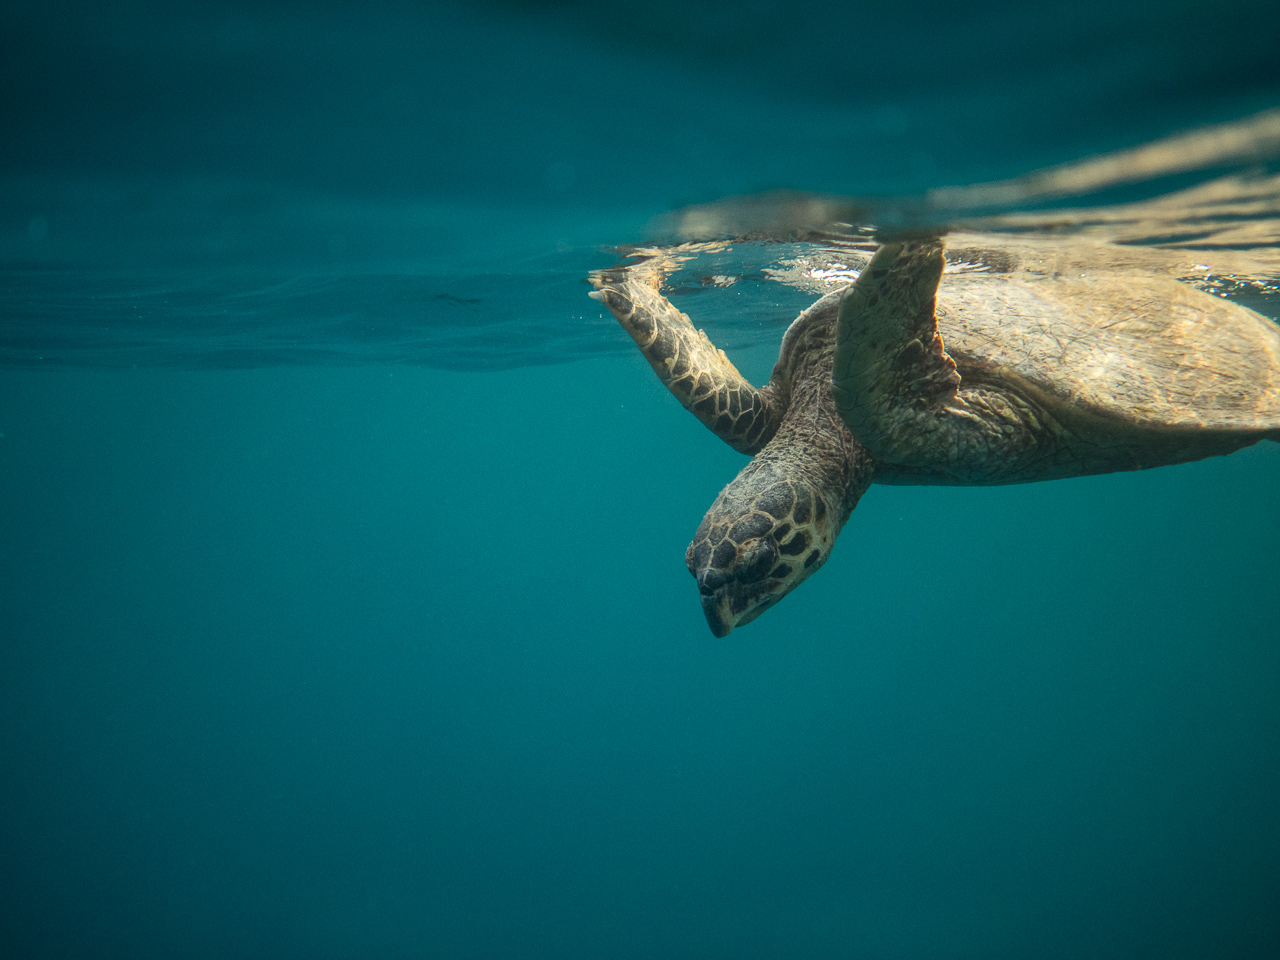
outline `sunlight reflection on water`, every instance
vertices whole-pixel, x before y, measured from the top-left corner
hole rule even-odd
[[[629,350],[629,342],[586,296],[585,274],[641,250],[681,250],[682,265],[666,282],[666,292],[696,306],[698,320],[730,350],[772,340],[816,296],[854,278],[882,234],[921,229],[950,234],[951,269],[981,269],[983,256],[1052,257],[1081,270],[1166,273],[1276,318],[1280,309],[1280,110],[999,183],[942,189],[913,197],[844,198],[787,192],[741,197],[685,208],[649,225],[625,211],[610,218],[586,209],[528,210],[344,202],[241,184],[132,185],[6,182],[8,194],[42,197],[41,212],[1,239],[0,309],[8,320],[0,341],[0,364],[21,365],[236,367],[290,364],[399,363],[458,369],[496,369],[561,362]],[[558,161],[547,176],[567,184],[574,170]],[[648,248],[617,244],[650,235]]]

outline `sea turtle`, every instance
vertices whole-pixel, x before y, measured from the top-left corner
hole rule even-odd
[[[1231,452],[1265,439],[1280,440],[1280,327],[1251,310],[1166,275],[1060,270],[1061,262],[995,251],[984,269],[944,272],[944,239],[928,236],[882,242],[852,284],[821,297],[789,325],[769,383],[758,389],[746,381],[722,352],[660,293],[660,258],[594,273],[592,296],[609,308],[677,399],[722,440],[753,459],[716,498],[685,553],[708,624],[717,638],[754,619],[821,567],[855,506],[870,483],[990,485],[1047,480],[1181,463]]]

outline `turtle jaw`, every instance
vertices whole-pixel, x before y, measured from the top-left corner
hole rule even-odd
[[[728,612],[727,597],[713,595],[702,597],[702,608],[711,631],[716,638],[722,638],[728,635],[737,623]]]
[[[722,638],[728,635],[737,624],[738,618],[732,611],[731,581],[727,581],[721,571],[703,571],[698,578],[701,606],[709,627],[715,637]]]
[[[724,638],[738,626],[751,622],[771,606],[780,597],[758,584],[742,589],[745,585],[731,582],[709,592],[704,584],[700,584],[701,606],[711,632],[717,638]]]
[[[747,609],[738,616],[730,612],[728,598],[703,598],[702,602],[703,611],[713,635],[717,638],[724,638],[738,626],[744,625],[754,620],[772,605],[772,599],[768,598]]]

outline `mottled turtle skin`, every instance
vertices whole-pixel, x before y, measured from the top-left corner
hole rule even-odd
[[[593,274],[594,293],[632,337],[664,384],[705,426],[752,460],[717,497],[687,550],[686,564],[697,581],[706,620],[717,638],[758,616],[823,565],[857,502],[871,483],[989,485],[1047,480],[1181,463],[1235,451],[1264,439],[1280,439],[1280,328],[1259,314],[1167,276],[1064,272],[1035,261],[1009,262],[997,270],[944,273],[943,240],[926,238],[881,244],[854,284],[823,296],[790,324],[769,383],[757,390],[660,292],[661,269],[653,260]]]

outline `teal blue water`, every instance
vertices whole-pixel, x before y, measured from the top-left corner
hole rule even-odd
[[[210,5],[14,8],[5,14],[6,136],[0,170],[0,954],[25,958],[596,958],[1262,958],[1280,955],[1280,626],[1276,615],[1280,444],[1163,470],[1003,488],[871,488],[822,572],[765,616],[721,641],[710,636],[682,555],[706,507],[744,462],[680,409],[580,282],[672,206],[765,187],[869,193],[1004,176],[1280,103],[1262,9],[1238,4],[1210,32],[1172,8],[1152,27],[1140,10],[1076,9],[1077,23],[1031,21],[1011,7],[947,19],[932,7],[872,17],[874,42],[851,31],[860,14],[769,4],[684,16],[673,5],[592,15],[586,5]],[[715,321],[744,373],[762,382],[801,298],[774,291]],[[894,81],[895,51],[925,64],[910,83]]]

